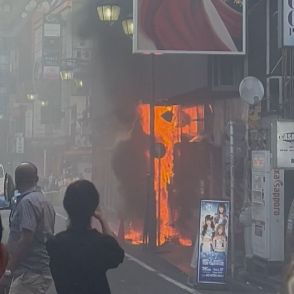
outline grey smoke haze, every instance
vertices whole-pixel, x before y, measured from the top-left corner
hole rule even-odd
[[[147,164],[144,152],[148,149],[148,137],[143,132],[137,119],[136,106],[140,100],[148,101],[151,96],[151,57],[132,53],[132,40],[123,34],[120,23],[109,25],[101,23],[98,19],[96,9],[97,1],[89,1],[74,14],[75,33],[82,38],[95,40],[95,48],[93,60],[91,65],[92,87],[92,95],[91,99],[93,128],[106,135],[94,143],[113,147],[117,142],[112,159],[112,166],[119,183],[119,189],[120,195],[123,199],[123,214],[130,219],[144,219],[145,203],[147,195]],[[156,97],[168,98],[182,92],[188,91],[204,83],[206,73],[198,73],[194,64],[206,62],[203,58],[196,57],[176,56],[157,56],[155,65]],[[187,234],[187,218],[191,219],[190,209],[196,202],[192,199],[175,199],[176,204],[183,207],[179,209],[180,217],[177,227]],[[184,183],[180,191],[186,191],[185,197],[191,197],[189,185]],[[136,121],[132,136],[127,140],[121,140],[134,125],[134,121]],[[175,88],[179,84],[183,88]]]

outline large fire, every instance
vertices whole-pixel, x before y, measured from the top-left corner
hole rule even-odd
[[[170,240],[177,240],[182,246],[192,246],[191,240],[183,237],[177,231],[173,224],[177,215],[171,215],[169,207],[169,198],[168,189],[173,177],[173,159],[174,145],[182,141],[184,138],[191,141],[196,140],[199,135],[203,121],[204,113],[204,106],[199,106],[185,107],[177,105],[171,106],[155,106],[154,113],[154,124],[155,142],[163,144],[165,151],[164,155],[160,158],[154,158],[154,189],[156,194],[157,232],[157,243],[159,246]],[[138,112],[141,122],[142,128],[146,135],[150,135],[150,106],[146,104],[140,104],[138,107]],[[134,243],[142,242],[142,233],[130,228],[126,234],[126,239],[130,240]]]

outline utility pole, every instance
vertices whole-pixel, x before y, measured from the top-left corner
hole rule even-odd
[[[151,249],[156,247],[157,224],[156,217],[156,203],[154,186],[155,170],[154,162],[155,148],[155,105],[156,99],[155,94],[156,96],[155,81],[155,57],[153,53],[151,56],[151,88],[150,111],[150,140],[149,144],[150,144],[149,148],[150,152],[149,161],[149,166],[148,189],[147,212],[148,234],[148,244]]]
[[[230,225],[231,231],[231,275],[232,279],[234,279],[235,273],[235,247],[234,226],[234,199],[235,179],[234,170],[235,172],[234,163],[234,125],[233,121],[229,121],[229,129],[230,157],[230,193],[231,213],[231,223]]]

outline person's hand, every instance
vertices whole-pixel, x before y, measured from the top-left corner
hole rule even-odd
[[[94,214],[95,218],[96,218],[101,222],[105,221],[104,220],[104,218],[101,210],[99,206],[95,211]]]
[[[102,231],[103,233],[114,237],[115,235],[111,229],[108,223],[105,218],[104,218],[100,208],[99,207],[95,210],[94,215],[94,217],[98,219],[102,227]]]

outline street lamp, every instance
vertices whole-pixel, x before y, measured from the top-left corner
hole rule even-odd
[[[41,106],[44,107],[48,106],[48,101],[42,100],[43,101],[39,101],[41,102]]]
[[[31,94],[27,94],[26,98],[27,96],[27,100],[32,101],[36,100],[37,96],[36,94],[30,93]]]
[[[36,0],[31,0],[25,7],[25,11],[30,12],[34,10],[37,6],[37,4],[38,4]]]
[[[60,71],[60,76],[62,80],[67,81],[72,80],[74,77],[73,71],[69,70],[64,70],[66,69]]]
[[[79,88],[83,88],[84,86],[84,81],[81,79],[75,79],[75,81],[74,82],[76,87]]]
[[[129,16],[122,21],[122,25],[124,32],[127,36],[133,36],[134,28],[133,17],[131,16]]]
[[[243,5],[243,0],[234,0],[234,3],[238,5]]]
[[[105,2],[99,2],[97,6],[97,12],[100,20],[106,22],[114,22],[118,20],[119,19],[120,11],[120,7],[117,3],[116,1],[107,1]]]

